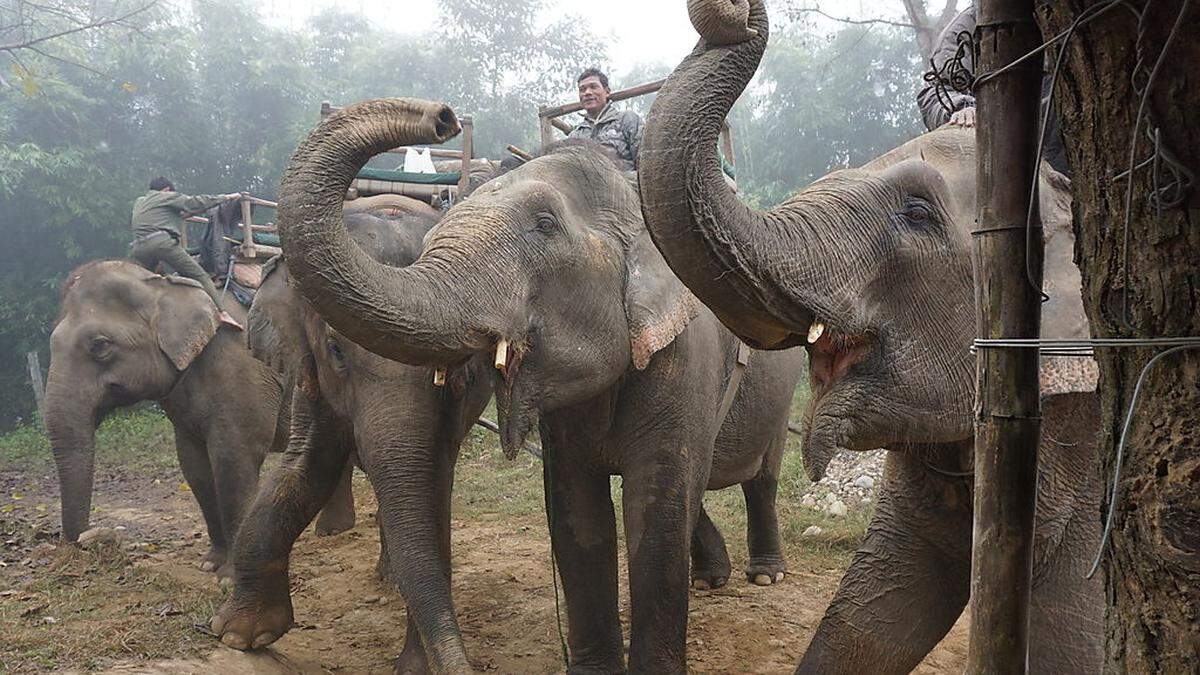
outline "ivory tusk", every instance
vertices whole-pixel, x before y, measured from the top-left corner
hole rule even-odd
[[[825,325],[820,322],[814,322],[810,327],[807,336],[807,343],[812,344],[819,340],[825,330]]]
[[[502,371],[506,370],[507,362],[508,340],[503,338],[497,341],[496,347],[494,363],[495,368]]]
[[[446,376],[446,369],[439,368],[435,369],[433,377],[433,385],[437,387],[445,386]]]

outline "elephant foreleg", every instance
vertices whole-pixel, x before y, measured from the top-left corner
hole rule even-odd
[[[292,432],[284,457],[254,501],[238,533],[233,553],[235,589],[212,619],[212,630],[229,646],[240,649],[260,648],[273,642],[291,627],[293,618],[288,581],[288,561],[292,546],[333,492],[346,464],[348,448],[341,442],[337,425],[322,403],[309,400],[304,394],[297,392],[293,399]]]
[[[200,441],[181,433],[177,429],[175,436],[176,450],[181,471],[201,510],[210,540],[210,550],[203,558],[200,565],[204,571],[215,571],[226,562],[230,542],[223,527],[214,480],[205,445]]]
[[[970,492],[962,480],[934,476],[921,461],[890,451],[876,511],[864,538],[796,672],[800,673],[851,674],[867,672],[885,674],[910,672],[950,629],[962,611],[969,597],[971,529]]]

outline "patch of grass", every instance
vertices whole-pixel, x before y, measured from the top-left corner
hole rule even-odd
[[[172,426],[160,409],[150,403],[113,412],[102,424],[95,437],[96,460],[98,468],[108,465],[147,471],[158,470],[175,465],[174,438]],[[35,422],[23,425],[0,437],[0,471],[45,471],[54,466],[50,443],[40,424]]]
[[[471,519],[512,518],[527,522],[544,524],[545,515],[540,462],[522,452],[513,462],[505,458],[495,434],[476,427],[463,445],[456,476],[453,507],[456,517]],[[793,569],[822,570],[845,568],[862,539],[871,515],[870,509],[852,509],[847,517],[834,518],[821,511],[800,506],[800,500],[811,485],[804,471],[800,438],[789,433],[781,468],[777,506],[784,551]],[[746,560],[746,509],[740,485],[705,494],[705,508],[725,537],[731,560]],[[797,387],[792,406],[792,420],[798,424],[811,396],[805,380]],[[620,531],[622,514],[620,477],[612,477],[612,495]],[[801,540],[800,534],[814,524],[822,529],[821,535]],[[490,405],[483,415],[494,420],[494,407]]]
[[[116,546],[101,546],[93,550],[81,550],[71,546],[61,546],[44,553],[44,558],[35,561],[27,581],[18,589],[9,590],[0,605],[0,672],[27,673],[67,669],[95,670],[118,661],[185,657],[212,649],[212,638],[199,631],[194,625],[207,623],[221,597],[216,586],[200,590],[159,571],[133,566],[130,557]]]

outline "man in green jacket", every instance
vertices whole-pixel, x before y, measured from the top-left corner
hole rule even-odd
[[[180,243],[184,218],[201,212],[224,202],[240,199],[240,193],[189,196],[174,191],[172,183],[164,177],[156,177],[150,183],[150,190],[134,202],[131,220],[134,238],[130,257],[148,269],[154,270],[159,263],[165,263],[175,274],[196,280],[220,307],[220,297],[209,275],[187,252]],[[222,310],[222,319],[235,325],[239,324]]]
[[[639,115],[633,110],[618,111],[610,101],[611,92],[606,74],[596,68],[588,68],[577,78],[579,100],[584,109],[584,119],[569,133],[569,138],[581,138],[593,140],[612,149],[621,161],[625,170],[632,171],[637,169],[638,160],[637,156],[643,136],[642,121]]]

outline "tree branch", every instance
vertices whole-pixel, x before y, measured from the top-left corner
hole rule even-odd
[[[842,23],[854,25],[887,25],[897,27],[916,29],[921,27],[915,24],[885,19],[853,19],[834,16],[829,14],[818,8],[798,8],[793,11],[799,14],[804,14],[808,13],[817,14],[826,18]]]
[[[152,0],[146,4],[122,15],[109,18],[103,18],[46,35],[30,38],[22,42],[0,45],[0,52],[7,52],[11,55],[16,50],[28,48],[38,44],[73,34],[110,25],[118,25],[135,16],[149,9],[157,4],[157,0]]]

